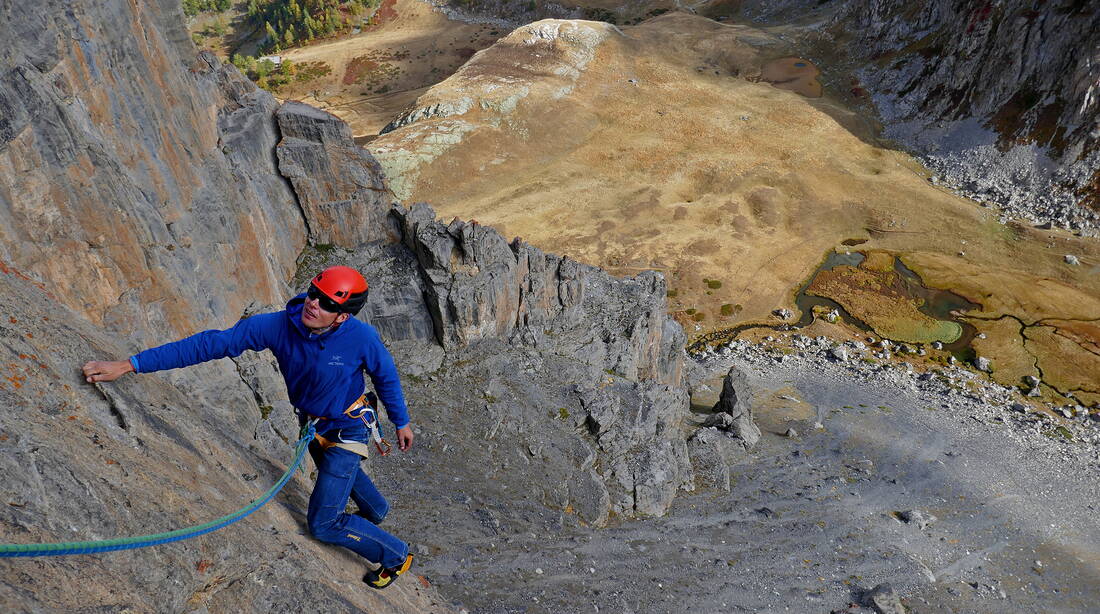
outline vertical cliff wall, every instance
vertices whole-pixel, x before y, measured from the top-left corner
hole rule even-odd
[[[55,299],[138,344],[221,322],[220,313],[239,313],[251,299],[271,300],[282,297],[307,233],[287,182],[274,173],[273,149],[278,137],[270,115],[278,103],[232,70],[220,66],[212,55],[196,53],[188,37],[178,2],[133,3],[114,0],[103,2],[4,2],[0,7],[0,248],[0,258],[9,266],[46,281]]]

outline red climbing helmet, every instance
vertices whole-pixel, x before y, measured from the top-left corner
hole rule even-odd
[[[368,294],[368,284],[362,275],[356,270],[346,266],[332,266],[317,274],[312,280],[308,291],[308,295],[319,300],[323,309],[336,313],[347,313],[354,315],[360,311],[366,302]]]

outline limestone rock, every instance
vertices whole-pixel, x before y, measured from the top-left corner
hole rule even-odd
[[[580,401],[586,414],[585,423],[597,442],[603,465],[612,467],[603,474],[614,499],[620,502],[618,511],[647,515],[660,515],[666,511],[677,491],[694,483],[689,452],[685,441],[676,432],[675,424],[682,420],[687,410],[688,402],[686,390],[655,383],[618,380],[611,383],[581,391]]]
[[[398,207],[392,211],[403,233],[403,242],[415,252],[426,285],[425,290],[438,341],[446,348],[458,348],[485,338],[514,336],[532,346],[553,346],[629,379],[653,379],[679,386],[684,356],[682,348],[684,337],[681,327],[665,315],[665,282],[658,273],[648,272],[619,281],[590,266],[544,252],[517,239],[509,245],[495,229],[456,219],[446,225],[436,220],[430,206],[419,202],[408,210]],[[547,332],[557,337],[549,342]]]
[[[603,526],[607,522],[610,510],[610,498],[608,490],[603,480],[594,469],[590,468],[569,480],[570,498],[579,517],[594,526]]]
[[[695,487],[712,489],[724,492],[730,492],[730,472],[724,445],[729,439],[715,427],[701,429],[695,433],[689,441],[688,447],[693,467],[695,479]]]
[[[80,314],[126,336],[133,348],[162,338],[165,329],[180,334],[193,329],[228,324],[213,314],[238,314],[251,299],[274,301],[286,295],[286,283],[306,236],[288,186],[274,174],[270,148],[276,139],[269,112],[277,104],[269,94],[259,91],[234,68],[221,66],[213,55],[196,52],[189,42],[178,5],[157,6],[149,10],[118,1],[23,5],[0,21],[0,169],[0,224],[5,228],[3,258],[7,265],[50,284],[58,299]],[[194,271],[216,272],[197,282]]]
[[[101,539],[153,533],[205,522],[245,506],[275,482],[290,460],[297,430],[270,355],[254,354],[210,364],[211,380],[193,372],[189,376],[219,390],[201,392],[222,402],[207,404],[162,376],[129,376],[111,384],[88,385],[76,375],[80,364],[89,358],[126,355],[116,336],[51,300],[31,281],[0,273],[0,294],[6,317],[0,328],[0,357],[22,386],[0,388],[0,398],[10,410],[0,415],[0,430],[7,435],[0,463],[4,475],[0,521],[10,542],[25,543]],[[360,567],[348,564],[347,555],[303,536],[302,518],[292,510],[305,510],[311,482],[306,472],[297,472],[275,502],[215,534],[142,550],[54,560],[71,571],[40,570],[29,585],[22,566],[8,565],[0,576],[0,603],[19,603],[24,611],[78,611],[90,606],[111,609],[119,603],[109,596],[73,590],[72,577],[122,591],[128,608],[147,612],[187,611],[194,594],[202,592],[207,607],[221,611],[267,612],[290,604],[295,609],[317,603],[316,587],[335,578],[351,587],[359,584]],[[333,612],[384,611],[388,602],[361,590],[347,591],[326,600],[326,609]],[[395,594],[419,610],[430,610],[434,590],[419,596],[408,584],[393,587]],[[54,595],[46,604],[30,589]],[[209,585],[214,576],[227,578],[225,584]]]
[[[729,425],[726,429],[734,436],[742,440],[747,448],[751,448],[758,441],[761,434],[753,419],[751,408],[750,391],[745,374],[735,367],[731,367],[723,381],[723,388],[719,400],[711,410],[717,413],[723,413],[730,416]]]
[[[276,115],[282,138],[276,150],[280,173],[291,182],[305,216],[311,242],[351,247],[374,241],[396,242],[396,228],[388,227],[388,216],[392,198],[383,182],[381,168],[371,155],[354,143],[350,129],[342,120],[328,113],[298,102],[288,101],[280,107]]]
[[[862,602],[865,607],[872,607],[879,614],[905,614],[906,610],[896,593],[890,584],[883,583],[876,586],[872,589],[864,593],[862,597]]]

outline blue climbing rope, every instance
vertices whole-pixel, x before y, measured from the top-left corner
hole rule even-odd
[[[294,461],[278,481],[259,499],[247,506],[230,514],[203,524],[163,533],[98,541],[33,544],[0,544],[0,557],[26,557],[60,555],[87,554],[140,548],[190,539],[220,529],[236,522],[256,511],[271,500],[285,485],[301,463],[310,442],[314,438],[315,428],[313,422],[307,422],[302,429],[302,436],[296,445]]]

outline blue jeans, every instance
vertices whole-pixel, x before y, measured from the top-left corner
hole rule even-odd
[[[317,467],[318,477],[309,501],[307,523],[309,530],[316,539],[345,547],[370,561],[388,568],[400,567],[409,551],[408,545],[377,526],[387,514],[389,505],[370,479],[360,467],[361,456],[335,446],[324,450],[315,439],[308,448]],[[318,432],[330,441],[343,440],[369,443],[369,433],[365,425]],[[346,514],[345,509],[349,497],[359,506],[359,514]]]

